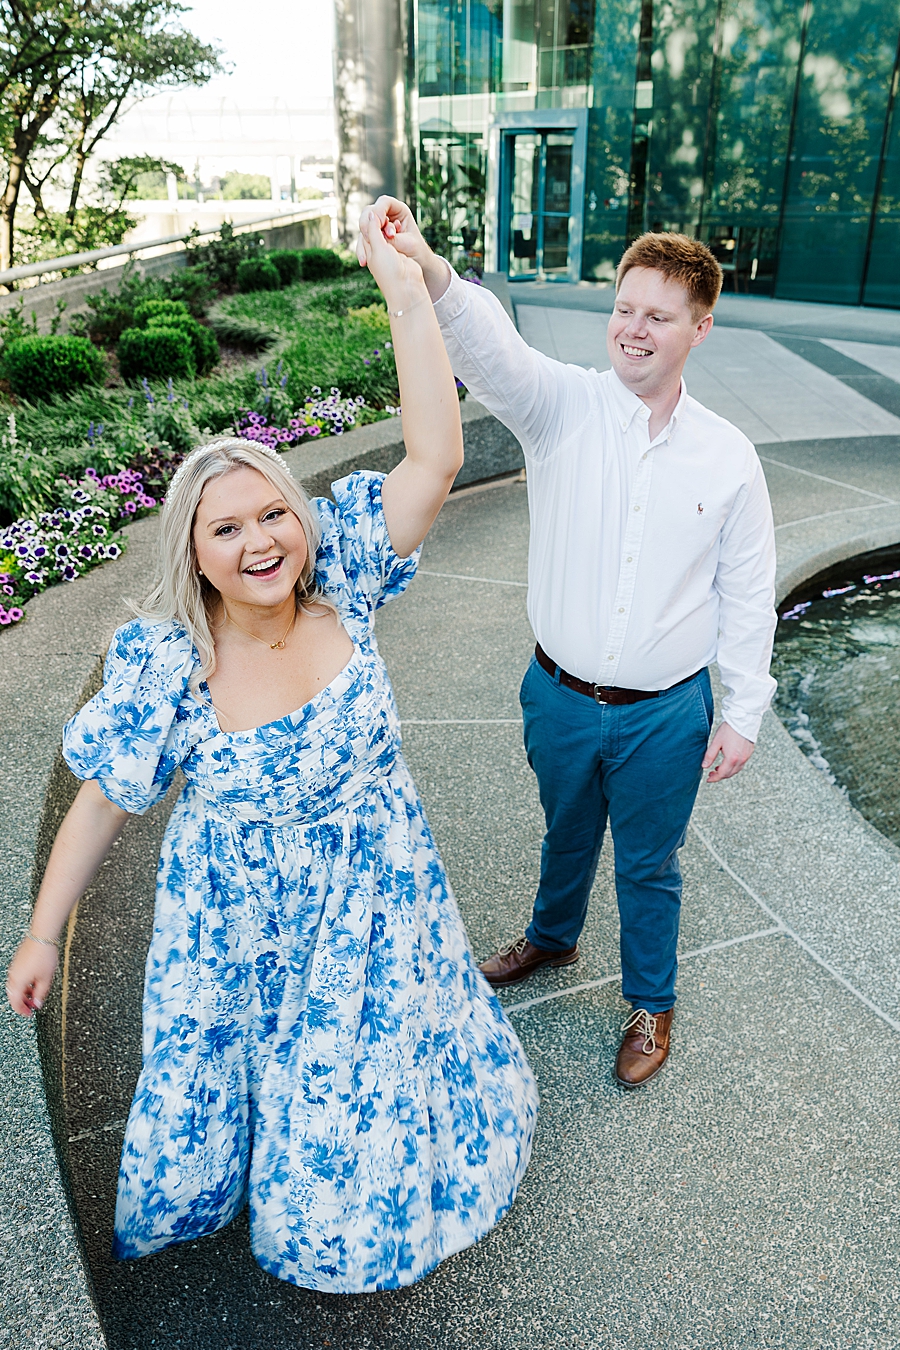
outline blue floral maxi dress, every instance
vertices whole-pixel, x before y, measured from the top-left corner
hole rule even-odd
[[[164,795],[178,766],[188,780],[168,823],[159,864],[154,930],[146,968],[142,1070],[127,1125],[118,1185],[115,1254],[138,1257],[219,1229],[249,1201],[253,1252],[263,1268],[285,1281],[328,1292],[363,1292],[409,1285],[487,1232],[509,1208],[528,1162],[537,1107],[535,1083],[517,1038],[475,965],[440,859],[400,749],[399,722],[388,677],[373,636],[374,610],[407,587],[419,558],[398,559],[391,547],[381,506],[381,475],[357,473],[334,486],[336,502],[314,501],[323,531],[316,571],[355,646],[345,670],[297,712],[249,732],[221,732],[205,688],[191,692],[198,656],[181,627],[138,620],[118,630],[107,658],[104,687],[65,728],[64,757],[76,776],[96,779],[106,796],[126,811],[141,814]]]

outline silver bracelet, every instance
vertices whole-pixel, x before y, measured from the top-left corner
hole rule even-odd
[[[388,309],[388,314],[392,317],[398,318],[403,316],[408,313],[413,309],[417,308],[427,300],[430,301],[430,296],[427,295],[406,308],[395,311]]]
[[[56,940],[40,937],[34,934],[29,927],[25,931],[24,936],[30,939],[36,943],[43,946],[51,946],[59,950],[59,942]]]

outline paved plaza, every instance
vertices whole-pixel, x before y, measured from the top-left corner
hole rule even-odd
[[[139,1063],[140,985],[152,914],[153,871],[167,808],[133,822],[81,906],[67,958],[64,1090],[73,1184],[108,1345],[115,1350],[363,1350],[652,1350],[864,1350],[895,1350],[900,1342],[900,1293],[896,1273],[900,1099],[900,853],[855,813],[768,714],[755,757],[739,779],[702,789],[683,857],[685,880],[679,995],[670,1063],[651,1088],[628,1095],[615,1086],[610,1072],[626,1007],[620,997],[611,845],[604,846],[578,965],[538,975],[502,996],[538,1076],[542,1103],[533,1161],[513,1210],[493,1233],[410,1290],[374,1296],[326,1296],[286,1286],[261,1272],[250,1257],[245,1217],[214,1237],[129,1264],[109,1260],[118,1150]],[[408,757],[478,956],[517,935],[527,919],[537,879],[542,822],[535,782],[522,752],[518,686],[534,643],[526,617],[527,501],[524,483],[509,479],[455,493],[427,541],[418,580],[379,620],[379,639],[396,688]],[[772,493],[779,539],[781,596],[810,564],[900,539],[900,315],[725,297],[711,340],[688,360],[688,388],[758,442]],[[531,286],[513,292],[521,330],[532,344],[563,360],[605,368],[605,290]]]

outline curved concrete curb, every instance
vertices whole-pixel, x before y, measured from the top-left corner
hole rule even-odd
[[[76,788],[59,755],[60,726],[98,683],[101,662],[113,630],[129,615],[123,598],[145,594],[155,570],[157,521],[150,517],[129,528],[129,549],[121,560],[70,585],[50,590],[30,604],[28,621],[0,639],[0,664],[5,680],[0,746],[8,791],[0,808],[6,860],[0,892],[0,957],[7,961],[28,918],[34,886],[58,821]],[[0,1037],[6,1069],[0,1119],[0,1169],[3,1186],[0,1233],[6,1251],[0,1299],[0,1346],[92,1350],[107,1345],[93,1303],[76,1224],[67,1201],[67,1145],[63,1126],[65,979],[59,981],[38,1026],[18,1020],[6,1007],[0,1017]],[[771,713],[765,722],[756,771],[701,797],[695,822],[727,867],[729,858],[758,898],[776,908],[786,924],[815,931],[815,904],[833,906],[835,922],[815,945],[836,963],[843,960],[830,936],[858,932],[858,896],[872,900],[888,924],[900,878],[900,852],[874,831],[809,764]],[[850,511],[796,524],[783,534],[779,597],[833,560],[900,540],[900,507],[872,508],[871,515]],[[354,430],[343,437],[287,452],[285,458],[313,495],[356,466],[389,471],[403,454],[399,421]],[[476,403],[462,405],[467,461],[459,483],[469,483],[513,471],[522,465],[521,451],[509,432]],[[867,989],[866,953],[856,949],[850,974],[856,994]],[[784,848],[785,820],[793,821],[792,847]],[[822,826],[831,832],[823,848]]]
[[[5,860],[0,888],[0,956],[4,970],[30,915],[35,885],[61,817],[68,808],[77,784],[59,756],[60,727],[98,686],[102,660],[114,629],[129,617],[125,601],[146,594],[156,569],[157,518],[149,517],[128,528],[129,548],[120,560],[68,585],[53,588],[29,603],[27,621],[0,640],[0,665],[5,693],[0,720],[0,764],[8,787],[0,807],[0,824]],[[66,1131],[63,1127],[65,980],[60,977],[38,1024],[18,1020],[5,1003],[0,1018],[0,1047],[4,1069],[0,1114],[0,1242],[4,1251],[0,1289],[0,1347],[48,1350],[98,1350],[106,1344],[93,1302],[78,1232],[68,1200]],[[403,456],[400,419],[379,423],[287,452],[285,458],[312,496],[326,494],[331,483],[357,467],[388,472]],[[518,442],[480,405],[468,399],[462,406],[467,460],[457,482],[463,484],[514,472],[524,464]]]

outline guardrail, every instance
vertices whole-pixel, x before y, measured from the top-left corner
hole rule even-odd
[[[184,245],[189,238],[199,238],[220,233],[221,224],[207,229],[179,233],[152,240],[142,241],[72,254],[19,266],[0,271],[0,285],[51,274],[85,266],[94,268],[101,261],[118,257],[130,260],[153,250],[175,251],[177,244]],[[314,218],[323,215],[323,202],[316,200],[295,211],[272,214],[232,223],[236,234],[265,225],[287,225],[301,220]]]

